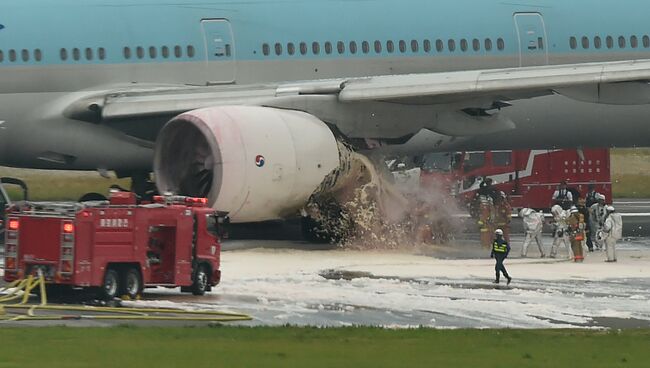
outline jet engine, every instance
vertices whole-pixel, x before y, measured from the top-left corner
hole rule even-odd
[[[155,150],[154,170],[158,187],[161,192],[173,192],[177,194],[208,198],[210,205],[217,209],[229,212],[233,222],[252,222],[283,218],[297,214],[314,193],[339,185],[351,170],[350,153],[346,146],[339,142],[326,124],[315,117],[304,112],[252,106],[224,106],[196,110],[181,114],[167,123],[159,133]]]

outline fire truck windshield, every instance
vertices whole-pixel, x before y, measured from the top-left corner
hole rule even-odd
[[[452,159],[449,153],[431,153],[424,155],[421,170],[432,172],[450,172],[452,164]]]

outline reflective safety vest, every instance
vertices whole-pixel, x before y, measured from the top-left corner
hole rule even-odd
[[[500,243],[496,239],[493,243],[493,252],[498,253],[506,253],[507,251],[507,242],[504,241]]]

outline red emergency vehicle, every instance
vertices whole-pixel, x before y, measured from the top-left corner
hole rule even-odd
[[[591,182],[595,183],[596,191],[607,196],[607,201],[611,203],[611,182],[609,149],[567,150],[525,150],[503,151],[480,151],[430,154],[424,157],[420,178],[423,189],[441,185],[453,195],[466,202],[473,198],[481,183],[486,178],[491,178],[496,188],[509,195],[513,207],[518,208],[528,207],[538,209],[548,209],[551,205],[553,192],[563,180],[568,180],[568,187],[576,189],[584,197]]]
[[[135,195],[129,192],[112,193],[109,201],[77,203],[28,203],[23,207],[11,209],[7,214],[5,261],[5,281],[12,281],[30,274],[43,274],[48,285],[63,285],[86,288],[99,287],[104,298],[126,295],[136,297],[144,288],[150,286],[179,287],[200,296],[220,282],[220,247],[219,236],[227,218],[206,206],[207,200],[203,198],[173,197],[155,197],[153,204],[137,205]]]

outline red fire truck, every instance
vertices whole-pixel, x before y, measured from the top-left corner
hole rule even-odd
[[[124,295],[135,297],[141,293],[144,287],[156,286],[175,287],[201,295],[220,282],[220,236],[228,217],[206,206],[207,199],[172,196],[157,196],[151,204],[137,205],[135,194],[128,192],[115,192],[108,201],[76,203],[27,203],[19,207],[15,206],[7,212],[5,255],[5,280],[9,282],[29,275],[42,273],[49,287],[62,285],[85,288],[99,288],[103,297],[108,299]]]
[[[512,206],[517,208],[528,207],[538,209],[546,209],[550,207],[553,193],[561,181],[568,180],[568,188],[574,188],[584,196],[590,183],[595,183],[596,191],[607,196],[607,201],[611,203],[611,185],[609,149],[567,150],[526,150],[504,151],[481,151],[431,154],[424,157],[420,177],[422,189],[434,186],[441,186],[464,202],[471,201],[484,178],[491,178],[497,189],[509,194]]]

